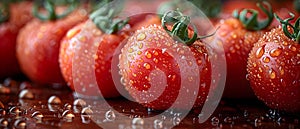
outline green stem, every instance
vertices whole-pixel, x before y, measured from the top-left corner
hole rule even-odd
[[[296,42],[300,43],[300,17],[298,17],[298,18],[294,24],[295,25],[290,24],[289,22],[295,18],[295,15],[291,13],[290,12],[291,17],[283,20],[280,18],[279,17],[277,14],[274,14],[275,18],[282,24],[282,28],[285,35],[291,39],[296,41]],[[288,30],[288,26],[290,26],[293,31],[291,34]]]
[[[174,11],[170,11],[164,14],[162,18],[162,25],[165,30],[174,38],[176,38],[187,45],[192,45],[197,39],[197,30],[195,26],[193,24],[194,29],[194,33],[192,37],[193,38],[189,38],[188,33],[188,26],[190,23],[190,17],[186,16],[183,16],[183,15],[180,11],[176,10]],[[175,21],[171,21],[171,23],[174,23],[172,30],[170,31],[167,27],[166,23],[169,23],[168,19],[170,19],[169,13],[170,14],[172,14]]]
[[[120,8],[119,10],[114,6],[117,6],[113,4],[108,0],[103,1],[106,3],[102,4],[101,2],[102,7],[95,11],[90,15],[90,18],[99,29],[104,32],[108,34],[112,34],[116,33],[120,30],[128,23],[128,19],[123,20],[119,19],[115,19],[116,15],[120,13],[121,12]],[[119,3],[118,6],[119,6],[123,3]]]
[[[3,23],[8,21],[9,19],[9,14],[10,16],[9,9],[9,2],[2,2],[4,3],[0,4],[0,6],[2,6],[0,10],[0,23]]]
[[[50,20],[52,21],[63,18],[68,15],[77,7],[78,3],[76,0],[65,1],[70,5],[66,11],[61,14],[57,14],[55,10],[56,6],[55,2],[52,0],[45,0],[43,4],[42,5],[46,10],[48,13],[48,15],[46,15],[39,13],[39,8],[40,8],[37,3],[35,5],[34,3],[33,10],[33,15],[43,21],[47,21]]]
[[[236,9],[233,13],[233,16],[239,19],[243,24],[246,29],[251,30],[255,30],[255,31],[264,29],[268,27],[271,23],[272,22],[274,17],[273,15],[273,11],[271,6],[268,2],[264,1],[263,4],[265,5],[263,5],[259,3],[257,5],[267,16],[268,18],[266,20],[259,22],[257,16],[258,16],[258,12],[257,10],[249,9],[243,9],[239,14],[237,10]],[[252,15],[249,17],[246,15],[250,13]],[[263,6],[267,6],[268,9],[267,9]]]

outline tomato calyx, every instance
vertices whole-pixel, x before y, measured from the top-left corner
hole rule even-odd
[[[0,10],[0,23],[7,22],[9,19],[9,2],[5,1],[4,2],[0,4],[0,6],[2,6]]]
[[[261,3],[257,3],[257,6],[267,15],[267,19],[266,19],[263,21],[259,22],[258,19],[258,11],[253,9],[244,9],[240,12],[237,10],[236,9],[233,13],[233,16],[238,19],[242,22],[244,27],[248,30],[253,30],[255,31],[264,29],[268,27],[272,22],[274,18],[273,11],[271,5],[267,2],[265,1]],[[248,14],[251,14],[250,18],[249,16],[248,18]],[[266,6],[267,8],[264,7]],[[265,5],[262,5],[263,4]]]
[[[292,13],[290,13],[290,16],[292,17],[283,20],[280,18],[279,17],[277,14],[274,14],[275,18],[282,24],[282,28],[285,35],[291,39],[299,43],[300,45],[300,17],[298,17],[298,18],[294,24],[293,26],[291,23],[288,22],[294,19],[295,17],[296,16]],[[288,26],[290,26],[293,31],[292,34],[289,30],[288,32]]]
[[[169,35],[184,43],[189,46],[193,44],[197,39],[197,30],[195,26],[193,24],[194,33],[192,37],[193,38],[189,38],[188,31],[188,26],[190,23],[190,18],[189,16],[185,16],[178,10],[174,10],[176,11],[170,11],[164,14],[161,21],[162,21],[162,25],[165,30],[169,33]],[[171,32],[168,28],[166,24],[167,23],[174,23]],[[169,16],[170,15],[172,16]]]
[[[38,3],[36,2],[33,7],[33,15],[39,19],[43,21],[52,21],[63,18],[71,13],[78,5],[78,1],[76,0],[69,0],[63,1],[69,6],[67,10],[60,14],[57,14],[55,10],[56,4],[53,0],[46,0],[42,3]],[[46,15],[39,13],[39,8],[42,8],[40,7],[44,7],[48,13],[48,15]]]
[[[127,24],[129,20],[128,18],[124,20],[115,18],[121,11],[120,7],[118,6],[125,4],[123,3],[119,3],[122,1],[118,1],[114,3],[112,2],[108,2],[108,0],[106,0],[106,2],[107,4],[102,6],[102,7],[93,12],[90,16],[90,18],[98,28],[102,31],[107,34],[112,34],[116,33],[120,30]],[[117,7],[119,8],[116,8]]]

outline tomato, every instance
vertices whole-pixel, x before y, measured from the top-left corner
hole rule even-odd
[[[173,108],[183,109],[187,108],[191,103],[193,107],[199,107],[203,105],[207,96],[211,82],[211,66],[207,51],[205,44],[198,40],[189,44],[189,46],[180,43],[173,39],[165,29],[170,27],[168,26],[164,29],[161,24],[151,24],[143,27],[139,29],[130,37],[121,51],[119,63],[120,73],[122,76],[122,82],[125,88],[134,99],[146,107],[158,110],[166,110],[174,104]],[[177,32],[181,32],[188,27],[182,27],[177,26],[183,30],[176,30],[172,32],[173,34]],[[191,94],[191,96],[185,96],[181,98],[176,98],[181,94]],[[199,79],[199,88],[193,87]],[[195,102],[189,98],[192,96],[196,97]],[[189,83],[190,85],[181,85],[181,83]],[[199,76],[194,75],[197,70],[199,75]],[[182,62],[188,63],[182,66]],[[181,93],[180,89],[184,89],[183,93]],[[191,35],[186,32],[185,36]],[[180,37],[180,39],[186,39],[184,38]],[[176,27],[176,22],[174,28]],[[191,67],[190,69],[186,67]]]
[[[272,108],[286,111],[291,112],[300,112],[300,59],[299,24],[299,18],[297,19],[298,25],[294,25],[295,29],[294,30],[291,28],[291,24],[287,22],[283,22],[282,26],[277,27],[273,29],[260,38],[258,42],[254,46],[250,54],[249,54],[247,70],[249,74],[248,77],[250,81],[252,87],[255,93],[259,99],[263,101],[267,105]],[[294,36],[289,36],[285,35],[287,33],[288,33]]]
[[[249,54],[253,46],[264,33],[269,30],[267,27],[272,22],[273,18],[273,14],[269,5],[268,8],[268,19],[262,22],[258,22],[255,18],[250,23],[250,18],[258,14],[249,10],[243,10],[239,14],[238,18],[229,18],[222,20],[217,24],[215,26],[220,28],[216,32],[214,36],[217,42],[215,43],[217,47],[219,43],[224,49],[224,56],[226,57],[227,67],[227,74],[226,85],[224,91],[223,97],[228,98],[255,98],[255,97],[251,88],[249,82],[246,78],[247,70],[246,70],[248,54]],[[248,13],[254,13],[250,17],[246,16],[241,15],[243,14],[241,13],[246,11]],[[245,17],[249,19],[242,21]]]
[[[5,20],[3,23],[0,23],[0,61],[1,59],[0,68],[0,78],[2,78],[16,75],[20,74],[20,70],[16,56],[16,39],[19,31],[31,18],[32,20],[31,10],[32,4],[33,3],[24,1],[25,2],[11,3],[8,7],[9,12],[9,17],[6,22]]]
[[[77,24],[87,19],[86,11],[82,8],[78,8],[65,18],[48,21],[42,21],[39,19],[34,19],[29,23],[21,30],[17,40],[17,57],[20,64],[22,70],[27,77],[31,80],[37,83],[44,84],[55,84],[53,83],[62,84],[66,84],[62,76],[60,71],[58,59],[60,43],[62,39],[69,29],[70,29]]]

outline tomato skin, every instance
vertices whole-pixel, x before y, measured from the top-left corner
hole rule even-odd
[[[17,75],[21,73],[16,56],[16,39],[19,31],[31,18],[32,20],[31,11],[32,4],[33,3],[24,1],[24,2],[15,3],[10,5],[10,16],[8,21],[1,24],[0,25],[0,61],[1,59],[0,68],[0,78],[3,78]]]
[[[226,58],[227,68],[226,85],[224,91],[223,97],[228,98],[256,98],[250,86],[249,82],[246,78],[247,70],[246,70],[248,54],[249,54],[253,46],[264,33],[267,30],[257,31],[249,31],[244,28],[241,22],[237,19],[233,18],[222,20],[215,26],[220,27],[214,36],[218,42],[215,42],[216,46],[219,46],[216,44],[221,43],[224,49],[224,53]]]
[[[207,55],[207,51],[204,44],[199,41],[197,41],[189,47],[177,42],[167,34],[165,30],[162,29],[160,25],[149,25],[138,30],[129,38],[120,55],[120,69],[122,77],[124,81],[125,88],[134,99],[146,107],[158,110],[164,110],[169,108],[174,102],[174,107],[180,109],[185,109],[189,103],[193,103],[193,101],[186,98],[179,98],[176,101],[180,88],[186,89],[183,94],[192,94],[198,97],[193,107],[201,107],[204,103],[206,99],[210,85],[211,75],[211,71],[210,62]],[[199,75],[201,78],[197,77],[188,79],[181,76],[183,76],[179,68],[179,65],[173,54],[169,52],[179,53],[179,57],[186,59],[186,62],[192,58],[195,59],[197,64],[196,67],[199,68]],[[198,94],[193,94],[193,90],[187,90],[192,88],[191,84],[180,87],[181,81],[195,81],[195,79],[200,79],[200,85],[198,90]],[[163,90],[162,81],[155,81],[160,77],[164,78],[162,74],[165,74],[166,80],[166,85],[164,91]],[[160,85],[158,86],[151,85],[151,76],[158,78],[154,79],[154,83],[158,83]],[[194,71],[188,71],[188,70],[183,73],[190,76]],[[164,73],[154,73],[158,70]],[[158,94],[157,91],[162,91],[162,94]],[[155,100],[151,101],[154,97],[158,97]],[[186,54],[190,51],[192,55]],[[191,66],[183,66],[184,68]]]
[[[33,20],[29,23],[21,30],[17,40],[17,57],[20,64],[21,68],[24,73],[28,78],[37,83],[44,84],[52,84],[56,83],[61,84],[66,84],[61,74],[58,61],[58,56],[59,52],[60,42],[68,30],[77,24],[87,19],[86,13],[82,13],[85,11],[82,9],[78,9],[65,18],[54,21],[49,21],[43,22],[37,19]]]
[[[253,89],[258,98],[263,101],[267,105],[272,108],[286,111],[291,112],[300,112],[300,61],[300,46],[297,42],[292,40],[285,36],[280,26],[273,29],[269,32],[264,35],[254,46],[249,56],[247,69],[250,82]]]
[[[63,40],[61,45],[59,58],[60,66],[63,75],[69,86],[78,93],[83,95],[90,96],[99,96],[99,89],[104,97],[107,98],[117,97],[120,95],[115,86],[112,77],[111,71],[112,63],[112,59],[115,53],[115,50],[128,34],[126,31],[121,31],[116,34],[106,34],[99,30],[96,26],[91,20],[87,20],[71,29]],[[74,87],[74,79],[83,80],[84,78],[80,76],[86,74],[84,70],[79,70],[73,73],[72,69],[75,61],[80,62],[90,60],[85,57],[92,57],[97,56],[93,58],[95,62],[93,71],[95,72],[96,79],[98,87],[94,86],[92,87],[83,85],[79,87]],[[74,59],[76,52],[83,52],[85,49],[89,51],[82,54],[81,57]],[[96,52],[94,54],[91,49],[96,49]],[[82,69],[88,66],[82,66],[79,64]],[[96,45],[94,43],[100,44]],[[95,46],[91,48],[90,46]],[[77,47],[77,50],[74,48]]]

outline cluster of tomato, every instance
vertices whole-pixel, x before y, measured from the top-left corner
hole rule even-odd
[[[178,9],[161,16],[152,13],[143,13],[124,19],[120,19],[115,15],[121,11],[112,7],[104,5],[89,15],[92,9],[86,2],[75,6],[72,0],[72,5],[55,8],[56,3],[50,0],[44,0],[45,11],[30,1],[15,2],[0,5],[6,8],[1,10],[0,40],[0,78],[11,76],[20,73],[20,69],[32,82],[43,84],[66,84],[79,93],[92,96],[100,93],[107,98],[120,96],[113,80],[112,71],[113,65],[112,60],[115,55],[119,53],[116,67],[119,71],[124,88],[133,98],[143,105],[155,109],[167,109],[176,101],[175,107],[183,108],[190,104],[188,97],[176,100],[181,88],[185,89],[186,94],[194,94],[196,100],[193,107],[200,107],[206,100],[211,83],[213,66],[209,57],[207,45],[190,25],[189,17],[184,16]],[[261,100],[271,107],[277,109],[294,112],[300,112],[300,29],[299,12],[293,8],[300,5],[299,0],[293,1],[273,1],[257,4],[251,1],[228,1],[222,3],[222,12],[212,19],[217,29],[212,38],[216,41],[214,46],[222,47],[227,64],[227,75],[224,97],[233,98],[250,98],[256,95]],[[174,53],[180,53],[179,58],[184,58],[188,66],[198,70],[185,71],[186,76],[181,75],[183,69],[174,57]],[[87,85],[81,82],[90,78],[89,68],[92,68],[98,85]],[[196,80],[200,80],[198,92],[190,91],[192,87],[188,85],[179,87],[185,81],[198,84]],[[159,2],[153,3],[149,2],[141,3],[150,7],[139,9],[155,12]],[[124,8],[125,12],[135,11],[137,4],[128,2],[133,5]],[[166,75],[166,82],[156,82],[152,81],[163,77],[161,71]],[[159,87],[151,87],[151,84],[163,85],[164,90]],[[198,79],[193,79],[194,71],[198,72]],[[120,52],[115,52],[123,42]]]

